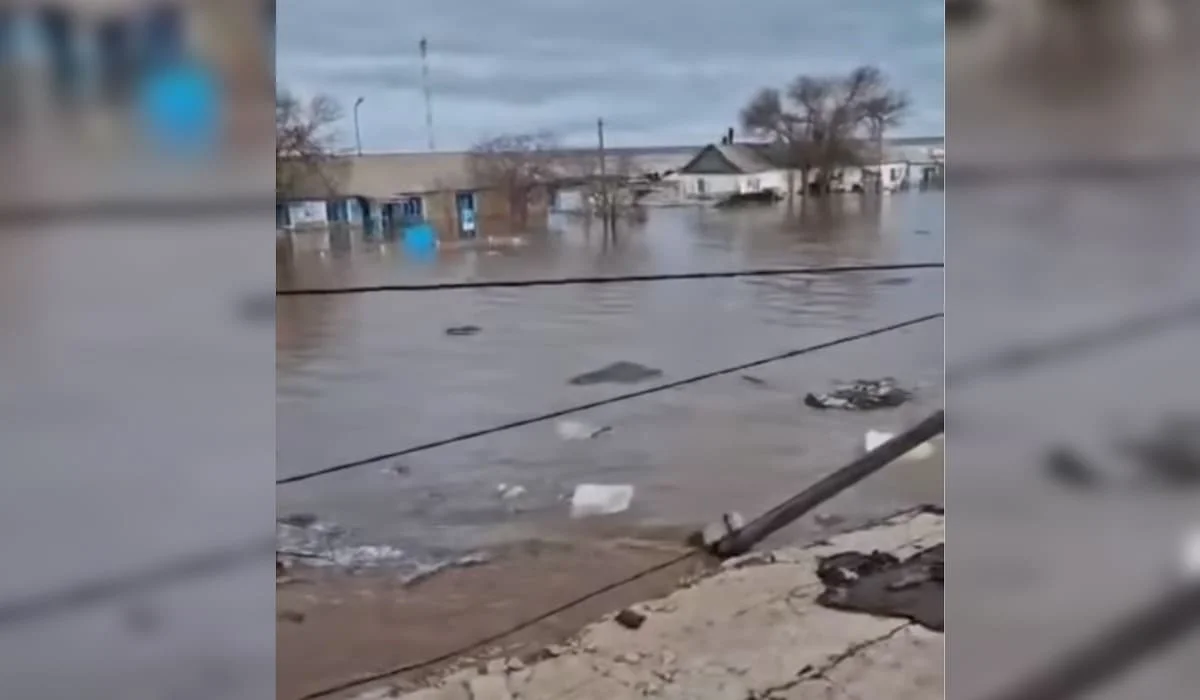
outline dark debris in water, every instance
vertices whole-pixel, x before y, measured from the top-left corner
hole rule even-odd
[[[859,380],[837,388],[831,392],[819,394],[809,393],[804,398],[804,403],[811,408],[824,409],[857,410],[862,411],[896,407],[912,399],[912,392],[898,387],[894,379],[889,377],[876,380]]]
[[[590,385],[602,383],[612,383],[631,384],[662,376],[663,372],[661,370],[644,366],[637,363],[625,361],[618,361],[598,370],[579,375],[569,380],[571,385]]]
[[[889,277],[878,280],[876,284],[884,286],[900,286],[909,284],[912,281],[912,277]]]
[[[890,554],[876,551],[869,554],[853,551],[844,552],[823,558],[818,563],[817,575],[827,588],[817,598],[818,604],[832,609],[865,613],[878,616],[908,619],[936,631],[944,630],[944,544],[923,550],[903,561]]]
[[[1046,454],[1045,465],[1048,474],[1057,482],[1077,488],[1092,488],[1098,486],[1103,479],[1100,473],[1077,453],[1065,447],[1055,447]]]
[[[301,529],[310,527],[318,522],[318,518],[315,514],[309,513],[297,513],[284,516],[277,519],[278,523]]]
[[[411,472],[411,468],[404,464],[398,462],[383,468],[382,472],[396,476],[408,476]]]
[[[445,330],[445,334],[449,336],[471,336],[477,334],[482,330],[479,326],[471,325],[463,325],[450,327]]]
[[[1175,416],[1169,418],[1153,433],[1146,437],[1121,440],[1115,446],[1117,455],[1127,460],[1126,467],[1132,475],[1127,483],[1162,488],[1194,488],[1200,485],[1200,420]],[[1103,469],[1071,448],[1059,445],[1051,448],[1046,454],[1043,465],[1047,475],[1062,485],[1078,489],[1093,489],[1110,484],[1118,472],[1112,469]]]
[[[758,386],[767,386],[768,382],[758,377],[751,375],[745,374],[740,376],[740,378],[748,383]]]

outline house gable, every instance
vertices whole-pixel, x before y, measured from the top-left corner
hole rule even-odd
[[[681,174],[714,175],[731,175],[746,174],[743,170],[738,167],[730,160],[715,146],[710,144],[703,149],[686,165],[677,172]]]

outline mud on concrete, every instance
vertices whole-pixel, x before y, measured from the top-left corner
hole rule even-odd
[[[288,571],[286,583],[277,587],[277,698],[292,700],[357,679],[455,651],[596,589],[600,585],[629,576],[680,554],[682,545],[618,537],[613,539],[527,542],[496,552],[487,565],[447,570],[408,586],[401,577],[381,570],[351,575],[338,569],[296,567]],[[550,645],[562,643],[586,625],[611,611],[674,591],[681,579],[697,574],[712,563],[696,557],[599,596],[525,630],[459,658],[388,678],[388,687],[415,688],[454,665],[485,664],[488,660],[530,656]],[[328,695],[330,699],[352,697],[371,685]]]
[[[418,690],[407,684],[382,684],[358,694],[358,700],[398,697],[413,700],[517,700],[551,698],[566,700],[611,700],[642,697],[747,700],[818,698],[889,698],[893,700],[935,700],[944,696],[944,641],[942,635],[906,620],[833,610],[816,603],[825,586],[817,575],[820,559],[848,550],[886,552],[902,560],[944,541],[944,516],[931,513],[905,514],[872,528],[841,535],[814,546],[752,554],[723,563],[718,571],[672,593],[632,606],[647,619],[635,630],[618,623],[612,614],[589,626],[565,644],[547,647],[536,654],[502,659],[452,672],[433,685]]]

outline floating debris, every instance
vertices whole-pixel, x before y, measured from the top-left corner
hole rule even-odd
[[[897,386],[895,379],[887,377],[876,380],[860,380],[837,387],[831,392],[820,394],[809,393],[804,398],[804,403],[812,408],[825,409],[856,410],[865,411],[899,406],[912,398],[913,393]]]
[[[277,613],[277,620],[285,621],[295,624],[301,624],[305,621],[306,617],[304,613],[297,611],[287,610],[283,610]]]
[[[617,623],[628,629],[635,630],[640,628],[646,619],[646,615],[636,611],[631,608],[627,608],[622,610],[616,615],[615,620]]]
[[[1150,480],[1159,484],[1173,486],[1200,486],[1200,433],[1196,430],[1200,427],[1200,423],[1194,419],[1175,416],[1167,419],[1155,434],[1143,439],[1122,441],[1117,447],[1123,454],[1134,460]]]
[[[881,279],[876,282],[877,285],[888,286],[899,286],[908,284],[912,281],[912,277],[890,277]]]
[[[524,486],[518,485],[510,485],[502,483],[497,486],[497,492],[500,497],[505,500],[509,500],[514,499],[526,494],[527,490]]]
[[[595,426],[583,422],[570,420],[564,420],[556,423],[555,426],[556,432],[562,440],[583,440],[592,439],[613,430],[611,426]]]
[[[471,336],[476,334],[483,330],[479,327],[474,325],[465,325],[461,326],[456,326],[445,329],[445,334],[449,336]]]
[[[740,378],[748,383],[758,386],[767,386],[768,382],[767,381],[752,375],[740,375]]]
[[[1075,451],[1060,446],[1051,449],[1047,454],[1044,462],[1046,470],[1049,476],[1060,483],[1078,488],[1095,488],[1101,483],[1102,479],[1101,473],[1090,465]]]
[[[618,485],[580,484],[574,490],[571,501],[571,517],[578,518],[619,513],[628,509],[634,495],[634,487],[628,484]]]
[[[404,464],[400,463],[396,463],[385,467],[381,471],[382,473],[397,476],[405,476],[411,474],[411,468]]]
[[[817,575],[827,588],[817,597],[817,604],[833,609],[908,619],[938,632],[944,629],[944,545],[940,544],[922,551],[903,561],[890,554],[877,551],[867,554],[851,551],[819,559]]]
[[[631,384],[662,376],[663,372],[657,369],[644,366],[637,363],[625,361],[619,361],[598,370],[579,375],[569,380],[571,385],[589,385],[603,383],[612,383]]]
[[[278,523],[297,528],[309,528],[318,522],[318,518],[315,514],[309,513],[298,513],[281,517],[277,519]]]

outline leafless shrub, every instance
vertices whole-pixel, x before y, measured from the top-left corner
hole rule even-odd
[[[318,95],[306,103],[284,89],[276,94],[275,114],[276,200],[284,200],[297,195],[304,186],[314,182],[331,194],[338,189],[331,162],[334,156],[333,145],[336,134],[332,128],[344,115],[339,103],[327,96]]]
[[[560,178],[557,154],[557,142],[554,136],[546,131],[526,134],[510,134],[487,138],[476,144],[469,152],[469,166],[472,176],[479,186],[499,189],[504,192],[508,202],[511,221],[514,225],[523,226],[528,222],[529,207],[537,198],[545,196],[547,187]]]

